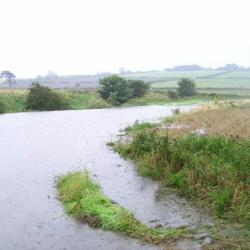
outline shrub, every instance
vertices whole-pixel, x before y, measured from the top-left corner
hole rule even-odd
[[[196,87],[195,83],[192,79],[186,78],[182,78],[178,83],[178,92],[181,97],[190,96],[194,95],[195,93],[195,87]]]
[[[99,92],[102,98],[106,100],[110,103],[116,106],[118,106],[130,99],[132,95],[131,87],[130,89],[128,82],[124,79],[123,78],[116,75],[111,75],[113,76],[106,77],[100,80],[101,90],[100,88]]]
[[[149,84],[144,82],[145,81],[137,80],[128,80],[129,87],[131,88],[132,92],[132,98],[139,98],[145,95],[149,90]]]
[[[1,101],[0,102],[0,114],[2,114],[6,112],[6,108],[5,104]]]
[[[174,108],[176,109],[171,109],[171,113],[174,115],[177,115],[181,113],[180,108]]]
[[[177,91],[168,90],[168,94],[167,92],[169,98],[171,99],[175,99],[179,98],[179,95]]]
[[[215,93],[212,93],[208,95],[210,98],[217,98],[219,96]]]
[[[29,90],[27,98],[26,105],[27,109],[41,111],[58,110],[62,110],[69,109],[70,107],[68,101],[60,94],[53,91],[49,88],[41,85],[35,82]]]

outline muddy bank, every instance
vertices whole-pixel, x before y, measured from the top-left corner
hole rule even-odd
[[[1,249],[9,250],[16,249],[124,249],[155,249],[155,248],[116,234],[91,229],[87,226],[79,224],[65,215],[62,207],[56,198],[56,191],[54,187],[54,178],[58,175],[71,171],[88,168],[100,184],[105,194],[134,213],[136,217],[145,223],[153,226],[159,223],[171,226],[186,225],[195,226],[208,223],[208,219],[206,215],[183,198],[179,197],[169,189],[160,187],[157,183],[138,176],[131,162],[123,160],[106,147],[106,142],[114,140],[120,129],[138,120],[150,120],[169,115],[174,107],[162,106],[149,106],[118,109],[50,112],[9,114],[0,116],[0,165],[0,189],[6,191],[1,193],[0,200],[1,204],[0,211],[0,243]],[[187,106],[182,108],[188,110]]]

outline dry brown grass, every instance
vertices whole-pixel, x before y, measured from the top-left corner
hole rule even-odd
[[[214,136],[219,135],[223,135],[232,137],[245,138],[250,138],[250,108],[243,108],[245,109],[237,108],[230,108],[222,106],[207,106],[202,108],[194,110],[194,111],[175,116],[174,121],[174,125],[171,126],[171,129],[167,129],[171,136],[177,136],[197,131],[197,130],[204,129],[206,134]],[[175,125],[180,126],[175,129]]]

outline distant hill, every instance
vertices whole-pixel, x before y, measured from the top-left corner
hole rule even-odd
[[[166,68],[165,71],[189,71],[206,70],[216,70],[233,71],[240,71],[238,70],[246,71],[250,71],[250,67],[239,66],[239,65],[234,63],[232,64],[227,64],[221,67],[215,68],[209,68],[203,67],[199,65],[195,64],[185,65],[174,66],[173,68]]]
[[[136,79],[145,81],[152,84],[152,88],[159,89],[176,87],[177,81],[183,77],[193,78],[196,82],[199,88],[243,88],[250,89],[250,67],[245,67],[234,64],[226,64],[225,66],[216,68],[205,68],[197,64],[191,64],[189,65],[179,65],[172,68],[167,68],[164,70],[140,71],[132,72],[121,67],[119,75],[127,79]],[[51,88],[74,89],[94,89],[98,88],[100,79],[107,76],[111,75],[111,73],[106,72],[93,75],[65,75],[61,76],[50,70],[45,76],[37,76],[36,78],[22,79],[16,79],[16,83],[15,88],[29,88],[33,82],[37,82],[43,85],[48,86]],[[10,86],[4,83],[3,78],[0,83],[0,88],[9,88]]]
[[[191,65],[183,65],[172,67],[174,68],[165,69],[166,71],[170,70],[177,71],[186,71],[193,70],[191,71],[202,70],[207,70],[207,68],[204,68],[199,65],[193,64]]]
[[[250,95],[250,69],[246,68],[241,68],[237,70],[231,70],[236,67],[232,65],[229,66],[221,67],[218,69],[211,69],[187,70],[187,67],[179,67],[186,70],[176,70],[153,71],[141,72],[125,73],[120,75],[128,79],[133,79],[142,80],[151,83],[152,90],[159,91],[165,91],[177,88],[177,83],[181,78],[186,77],[194,79],[196,83],[198,92],[201,93],[233,94]]]
[[[110,73],[101,73],[103,74],[89,75],[70,75],[60,76],[56,75],[44,76],[39,76],[35,78],[23,79],[16,79],[16,83],[15,88],[29,88],[32,84],[33,82],[37,82],[45,86],[47,86],[51,88],[58,88],[67,89],[65,88],[74,89],[93,89],[97,88],[99,83],[99,79],[100,79],[106,76],[110,75]],[[3,82],[1,83],[0,84],[0,88],[9,88],[9,85]]]

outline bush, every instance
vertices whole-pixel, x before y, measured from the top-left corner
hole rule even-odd
[[[2,114],[6,112],[6,108],[5,104],[1,101],[0,102],[0,114]]]
[[[178,99],[179,97],[179,95],[177,91],[168,90],[168,94],[167,92],[169,98],[172,99]]]
[[[128,80],[129,87],[131,88],[132,92],[132,98],[139,98],[145,95],[149,90],[149,84],[144,82],[145,81],[137,80]]]
[[[192,79],[186,78],[182,78],[178,83],[178,92],[181,97],[190,96],[194,95],[195,93],[195,87],[196,87],[195,83]]]
[[[212,93],[208,95],[210,98],[217,98],[219,96],[215,93]]]
[[[116,75],[112,75],[112,76],[107,77],[100,80],[101,90],[100,88],[99,92],[102,98],[106,100],[113,105],[118,106],[126,102],[130,99],[135,98],[139,98],[143,96],[148,92],[149,88],[149,84],[145,83],[144,81],[136,80],[125,80],[125,79],[121,77]]]
[[[116,106],[118,106],[130,99],[132,95],[131,87],[130,89],[128,82],[124,79],[123,78],[116,75],[111,75],[113,76],[106,77],[100,80],[101,90],[100,88],[99,92],[102,98],[106,100],[110,103]]]
[[[26,105],[27,109],[39,111],[59,110],[63,110],[71,108],[68,102],[61,94],[54,92],[49,88],[41,85],[37,83],[34,83],[30,89],[27,98]]]

